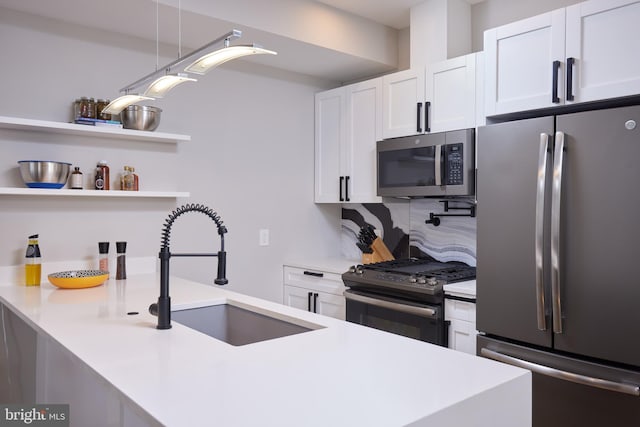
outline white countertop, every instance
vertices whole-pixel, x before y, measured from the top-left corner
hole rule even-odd
[[[311,259],[302,257],[297,259],[291,258],[287,259],[283,264],[287,266],[307,269],[310,270],[317,270],[330,273],[341,274],[345,273],[351,266],[361,264],[363,260],[357,260],[342,258],[326,258],[320,257]]]
[[[451,295],[465,298],[476,299],[476,280],[471,280],[462,282],[448,284],[443,286],[443,288],[445,295]]]
[[[147,313],[148,305],[157,300],[159,284],[156,274],[131,276],[125,281],[110,280],[100,287],[78,290],[60,290],[45,282],[39,287],[27,287],[11,284],[0,285],[0,300],[39,332],[50,336],[158,422],[167,426],[185,426],[184,414],[189,414],[190,425],[251,426],[423,426],[483,426],[491,420],[493,426],[512,427],[530,425],[530,399],[531,377],[528,371],[414,340],[227,291],[223,289],[171,277],[171,296],[174,309],[236,301],[256,307],[277,317],[287,317],[319,325],[325,328],[282,338],[236,347],[214,339],[174,322],[171,330],[156,330],[156,318]],[[513,394],[523,397],[511,404]]]

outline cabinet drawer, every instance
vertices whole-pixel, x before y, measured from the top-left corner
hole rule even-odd
[[[476,319],[476,304],[472,302],[463,301],[445,298],[445,320],[452,320],[450,319],[462,320],[475,323]]]
[[[324,272],[320,270],[315,270],[284,266],[284,285],[288,285],[300,287],[337,295],[342,295],[345,288],[340,274]]]

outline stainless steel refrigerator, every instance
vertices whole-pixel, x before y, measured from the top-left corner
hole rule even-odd
[[[479,355],[530,369],[533,373],[533,426],[640,426],[640,105],[505,122],[479,128],[477,146],[477,322]]]

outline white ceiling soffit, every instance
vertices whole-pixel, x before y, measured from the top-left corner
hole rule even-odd
[[[278,51],[278,56],[258,55],[240,59],[337,82],[352,81],[392,71],[397,67],[398,34],[395,29],[314,1],[305,0],[180,0],[182,31],[181,37],[183,54],[204,44],[235,28],[243,31],[243,37],[232,44],[257,43],[268,49]],[[0,0],[0,6],[53,19],[152,40],[156,39],[156,0],[111,0],[107,2],[95,0]],[[159,0],[158,14],[159,39],[162,44],[178,45],[178,0]]]
[[[410,8],[427,0],[316,0],[320,2],[331,6],[371,20],[396,29],[403,29],[409,27],[410,23]],[[473,5],[481,2],[485,0],[463,0],[467,3]]]

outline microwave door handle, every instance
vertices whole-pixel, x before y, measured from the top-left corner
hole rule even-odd
[[[635,396],[640,396],[640,385],[617,382],[583,375],[557,369],[517,358],[485,348],[481,348],[480,353],[484,357],[525,369],[530,370],[535,373],[588,386]]]
[[[549,135],[545,133],[540,133],[540,142],[538,164],[537,189],[535,215],[535,279],[536,301],[537,325],[538,329],[542,331],[547,330],[545,312],[544,273],[544,223],[545,201],[545,193],[547,178],[547,163],[549,148]]]
[[[439,144],[435,146],[435,161],[434,163],[435,169],[434,173],[435,177],[435,186],[441,186],[442,184],[442,146],[443,145]]]
[[[402,304],[376,298],[373,298],[357,294],[348,291],[344,291],[343,294],[346,299],[382,308],[384,308],[421,317],[432,318],[436,317],[436,310],[429,308]]]
[[[561,242],[561,198],[563,167],[563,157],[565,149],[565,134],[562,132],[556,132],[555,137],[554,164],[553,170],[551,212],[551,275],[553,327],[553,332],[560,335],[563,331],[562,324],[561,294],[560,293],[561,284],[560,280],[561,276],[561,262],[560,258]]]

